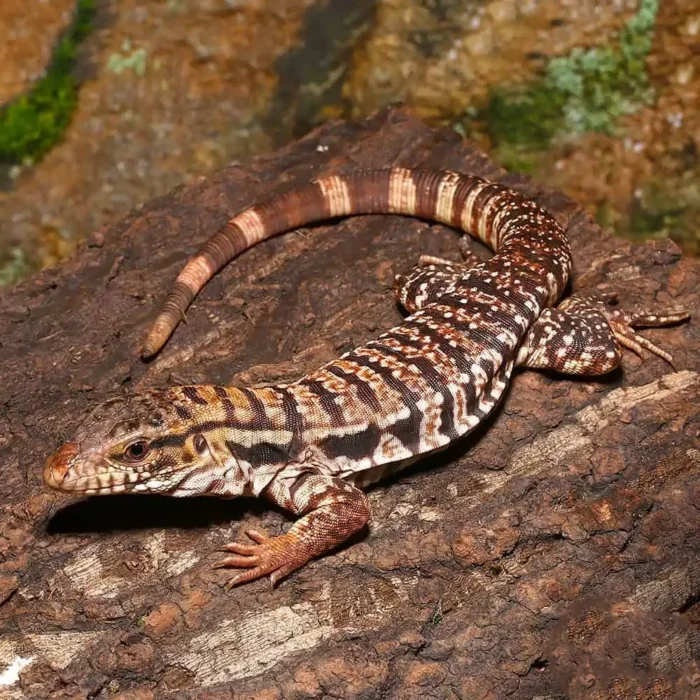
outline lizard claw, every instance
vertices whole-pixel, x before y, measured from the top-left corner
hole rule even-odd
[[[267,541],[269,537],[263,533],[257,530],[253,529],[248,529],[244,531],[245,535],[254,541],[258,544],[262,544]]]
[[[240,584],[255,580],[269,574],[273,587],[282,579],[306,563],[306,558],[294,557],[296,546],[288,534],[276,537],[269,537],[256,530],[245,530],[244,534],[257,544],[251,545],[234,542],[225,545],[221,550],[231,552],[234,556],[228,556],[213,565],[213,568],[233,568],[248,569],[230,578],[225,585],[227,591]]]

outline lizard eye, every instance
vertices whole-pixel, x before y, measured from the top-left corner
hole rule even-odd
[[[137,441],[127,446],[123,454],[124,461],[135,462],[142,461],[147,456],[150,451],[150,447],[146,441]]]

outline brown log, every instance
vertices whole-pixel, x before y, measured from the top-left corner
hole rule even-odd
[[[28,659],[18,681],[0,687],[2,698],[228,698],[246,700],[321,698],[596,698],[700,697],[700,563],[700,447],[698,322],[642,332],[673,352],[678,372],[656,357],[625,355],[623,369],[605,378],[577,380],[535,372],[519,372],[501,409],[488,424],[441,456],[430,458],[370,492],[375,519],[368,534],[332,556],[311,563],[273,590],[264,580],[225,593],[226,571],[211,570],[218,547],[233,539],[243,524],[279,534],[289,519],[260,501],[115,496],[72,500],[47,493],[40,478],[43,461],[71,433],[89,409],[112,393],[177,382],[249,383],[291,379],[388,328],[401,318],[390,291],[393,275],[408,270],[423,253],[457,258],[457,235],[446,227],[394,216],[357,217],[297,231],[262,244],[233,262],[206,287],[161,355],[148,365],[138,358],[138,344],[184,260],[228,217],[267,195],[324,174],[395,165],[453,169],[501,180],[533,196],[568,228],[576,260],[575,289],[619,289],[621,304],[699,309],[700,266],[666,240],[637,245],[608,236],[574,202],[502,170],[449,129],[432,130],[399,111],[389,110],[359,124],[331,123],[284,149],[177,190],[91,236],[74,258],[0,296],[0,470],[0,674],[19,658]]]

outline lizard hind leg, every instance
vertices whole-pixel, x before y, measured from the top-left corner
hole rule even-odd
[[[641,356],[643,348],[660,357],[673,367],[673,360],[672,355],[651,341],[636,333],[635,328],[658,328],[680,323],[690,318],[690,313],[682,310],[670,311],[652,311],[646,310],[628,311],[609,304],[617,300],[617,293],[613,292],[598,298],[588,295],[573,296],[563,302],[558,308],[573,311],[587,308],[596,307],[605,318],[609,325],[615,340],[622,346]]]
[[[516,364],[530,368],[550,370],[566,374],[579,375],[597,375],[604,374],[614,369],[621,363],[622,351],[603,313],[594,306],[581,305],[573,309],[561,308],[545,309],[530,330],[518,353]]]
[[[429,255],[420,255],[418,267],[426,267],[431,265],[444,266],[453,270],[465,270],[479,265],[482,262],[470,251],[471,237],[466,234],[459,239],[459,251],[462,258],[462,262],[458,262],[435,256]]]
[[[672,357],[669,353],[635,332],[635,327],[661,327],[686,320],[690,315],[685,312],[654,314],[645,312],[631,313],[609,306],[606,302],[615,298],[612,294],[604,300],[582,295],[575,295],[562,302],[556,309],[546,309],[532,327],[518,354],[517,364],[532,368],[547,369],[569,374],[594,375],[604,374],[616,368],[621,363],[623,346],[639,354],[643,348],[659,356],[673,366]]]

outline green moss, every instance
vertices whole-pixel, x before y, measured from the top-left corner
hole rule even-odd
[[[136,75],[141,76],[145,75],[147,60],[147,51],[143,48],[132,50],[131,41],[125,40],[122,45],[122,53],[115,53],[110,56],[107,65],[107,70],[116,74],[120,74],[127,71],[133,71]]]
[[[31,266],[23,249],[19,247],[10,249],[8,257],[4,260],[0,261],[0,286],[10,285],[14,284],[27,275],[31,271]]]
[[[622,29],[618,47],[602,47],[585,50],[576,49],[568,57],[554,59],[548,63],[544,84],[557,98],[562,105],[563,130],[575,134],[591,131],[597,131],[614,134],[617,120],[622,116],[635,112],[642,106],[651,102],[654,94],[648,78],[646,67],[646,57],[650,50],[655,18],[658,8],[658,0],[641,0],[638,12]]]
[[[95,0],[77,0],[75,15],[73,21],[56,46],[52,60],[45,74],[28,93],[7,105],[0,112],[0,161],[7,163],[22,163],[39,159],[59,140],[64,130],[69,123],[77,101],[78,86],[73,74],[77,58],[78,45],[90,31],[90,25],[95,9]]]
[[[479,119],[484,121],[486,130],[492,141],[496,145],[524,146],[534,150],[546,148],[555,134],[561,129],[564,104],[562,96],[552,91],[543,83],[537,83],[522,89],[494,89],[486,106],[479,115]]]
[[[623,27],[616,46],[574,50],[567,56],[550,60],[541,79],[527,85],[513,88],[498,87],[493,89],[485,106],[479,111],[477,118],[502,156],[501,160],[507,167],[523,161],[532,162],[528,154],[546,149],[555,139],[593,131],[615,134],[617,119],[653,101],[653,92],[646,69],[646,57],[650,51],[655,21],[658,9],[658,0],[640,0],[638,12]]]

